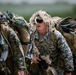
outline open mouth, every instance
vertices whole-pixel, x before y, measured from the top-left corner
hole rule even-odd
[[[40,28],[42,26],[37,26],[37,28]]]
[[[36,27],[40,27],[42,26],[38,26]]]

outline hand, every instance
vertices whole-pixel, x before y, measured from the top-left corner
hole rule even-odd
[[[35,57],[31,58],[31,61],[36,64],[39,63],[38,60],[41,61],[38,57],[34,56]]]
[[[18,73],[18,75],[25,75],[24,72],[24,71],[19,70]]]
[[[65,75],[72,75],[71,72],[69,73],[65,73]]]

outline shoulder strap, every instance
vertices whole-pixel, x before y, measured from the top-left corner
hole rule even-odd
[[[57,39],[55,34],[53,33],[55,32],[51,32],[51,37],[55,47],[57,48]]]

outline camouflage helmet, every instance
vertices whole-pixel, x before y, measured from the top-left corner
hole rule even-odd
[[[70,32],[74,32],[74,29],[76,29],[76,19],[72,17],[68,17],[64,18],[60,23],[61,28],[62,26],[63,31],[69,33]]]
[[[51,24],[55,26],[56,27],[58,27],[59,24],[62,20],[62,18],[57,16],[53,17],[51,19]]]
[[[48,22],[49,18],[51,18],[51,16],[47,13],[45,11],[39,10],[39,11],[34,13],[30,19],[31,29],[33,29],[35,32],[36,28],[36,25],[35,27],[36,23],[36,19],[39,18],[40,18],[44,21],[42,22],[46,22],[44,23]]]
[[[56,17],[51,17],[49,21],[49,28],[51,32],[55,32],[54,31],[59,28],[59,24],[62,19],[61,17],[55,16]]]
[[[7,21],[8,19],[10,21],[10,25],[18,27],[22,27],[23,26],[27,27],[27,23],[25,19],[24,18],[24,17],[16,15],[14,13],[7,11],[4,13],[4,15]]]
[[[24,27],[28,28],[28,24],[26,20],[25,21],[24,17],[16,15],[14,15],[11,21],[12,21],[12,25],[17,27],[21,27],[19,28]]]

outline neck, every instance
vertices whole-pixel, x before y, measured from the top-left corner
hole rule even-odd
[[[46,27],[44,30],[39,30],[39,32],[38,30],[39,34],[44,35],[46,33],[47,29]]]

